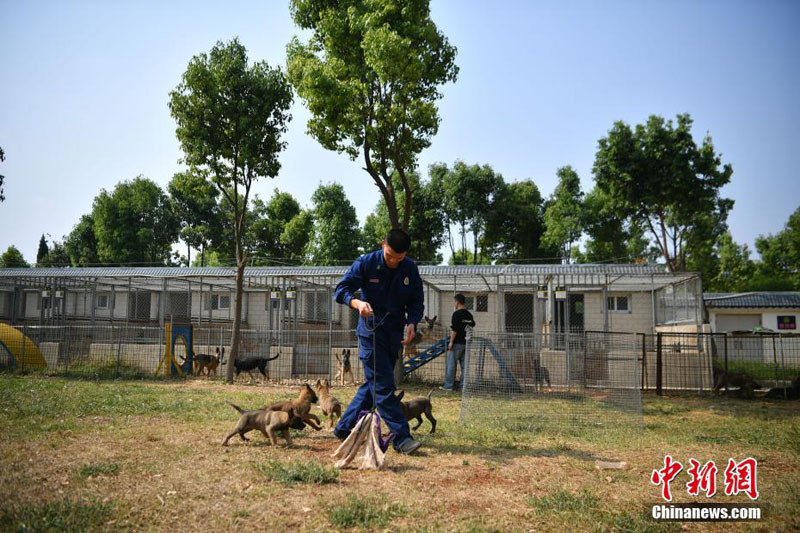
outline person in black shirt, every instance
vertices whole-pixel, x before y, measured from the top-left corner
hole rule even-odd
[[[462,384],[464,377],[464,360],[466,345],[466,327],[475,327],[475,322],[472,315],[465,307],[465,299],[464,295],[459,293],[454,296],[454,308],[456,309],[452,316],[451,323],[451,330],[447,356],[445,380],[441,390],[454,390],[455,379],[456,375],[456,363],[461,369],[461,378]]]

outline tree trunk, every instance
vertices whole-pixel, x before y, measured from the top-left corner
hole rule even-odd
[[[237,361],[240,342],[240,331],[243,295],[243,279],[246,262],[245,258],[241,258],[237,261],[236,284],[236,294],[231,349],[226,372],[226,383],[233,383],[234,375],[234,361]]]
[[[201,267],[205,267],[205,242],[201,243]]]
[[[185,266],[190,267],[191,265],[191,246],[187,244],[187,265]]]

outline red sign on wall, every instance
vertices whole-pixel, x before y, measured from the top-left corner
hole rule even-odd
[[[790,315],[786,316],[777,316],[777,325],[779,330],[796,330],[797,328],[795,315]]]

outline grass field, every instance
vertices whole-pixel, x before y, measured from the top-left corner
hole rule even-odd
[[[730,529],[730,524],[656,523],[649,518],[650,505],[660,502],[660,489],[649,483],[651,470],[662,466],[665,453],[687,465],[689,457],[717,461],[719,491],[727,458],[758,458],[761,522],[735,524],[736,529],[800,530],[800,403],[706,397],[645,397],[644,430],[635,432],[576,430],[569,432],[495,430],[491,427],[462,427],[458,422],[460,399],[457,394],[434,393],[434,414],[439,421],[436,436],[429,436],[427,422],[421,427],[424,446],[416,456],[387,455],[388,469],[382,472],[334,471],[329,455],[338,444],[329,431],[294,433],[295,447],[273,446],[254,432],[249,443],[233,440],[227,449],[220,446],[224,433],[234,426],[237,415],[223,400],[250,407],[296,396],[296,388],[242,385],[226,386],[212,382],[100,381],[0,374],[0,531],[75,530],[301,530],[344,529],[426,531],[622,530],[627,531]],[[671,485],[676,502],[704,501],[686,494],[684,471]],[[598,470],[597,460],[627,462],[624,470]],[[712,502],[748,502],[747,496],[728,497],[716,495]],[[355,389],[335,389],[338,398],[348,401]],[[428,393],[422,389],[411,389],[406,397]]]

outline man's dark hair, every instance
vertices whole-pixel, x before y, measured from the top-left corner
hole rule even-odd
[[[454,300],[461,304],[461,305],[465,305],[465,297],[463,294],[459,293],[454,296]]]
[[[394,228],[389,231],[386,238],[386,243],[397,253],[407,252],[411,245],[411,239],[407,232],[399,228]]]

